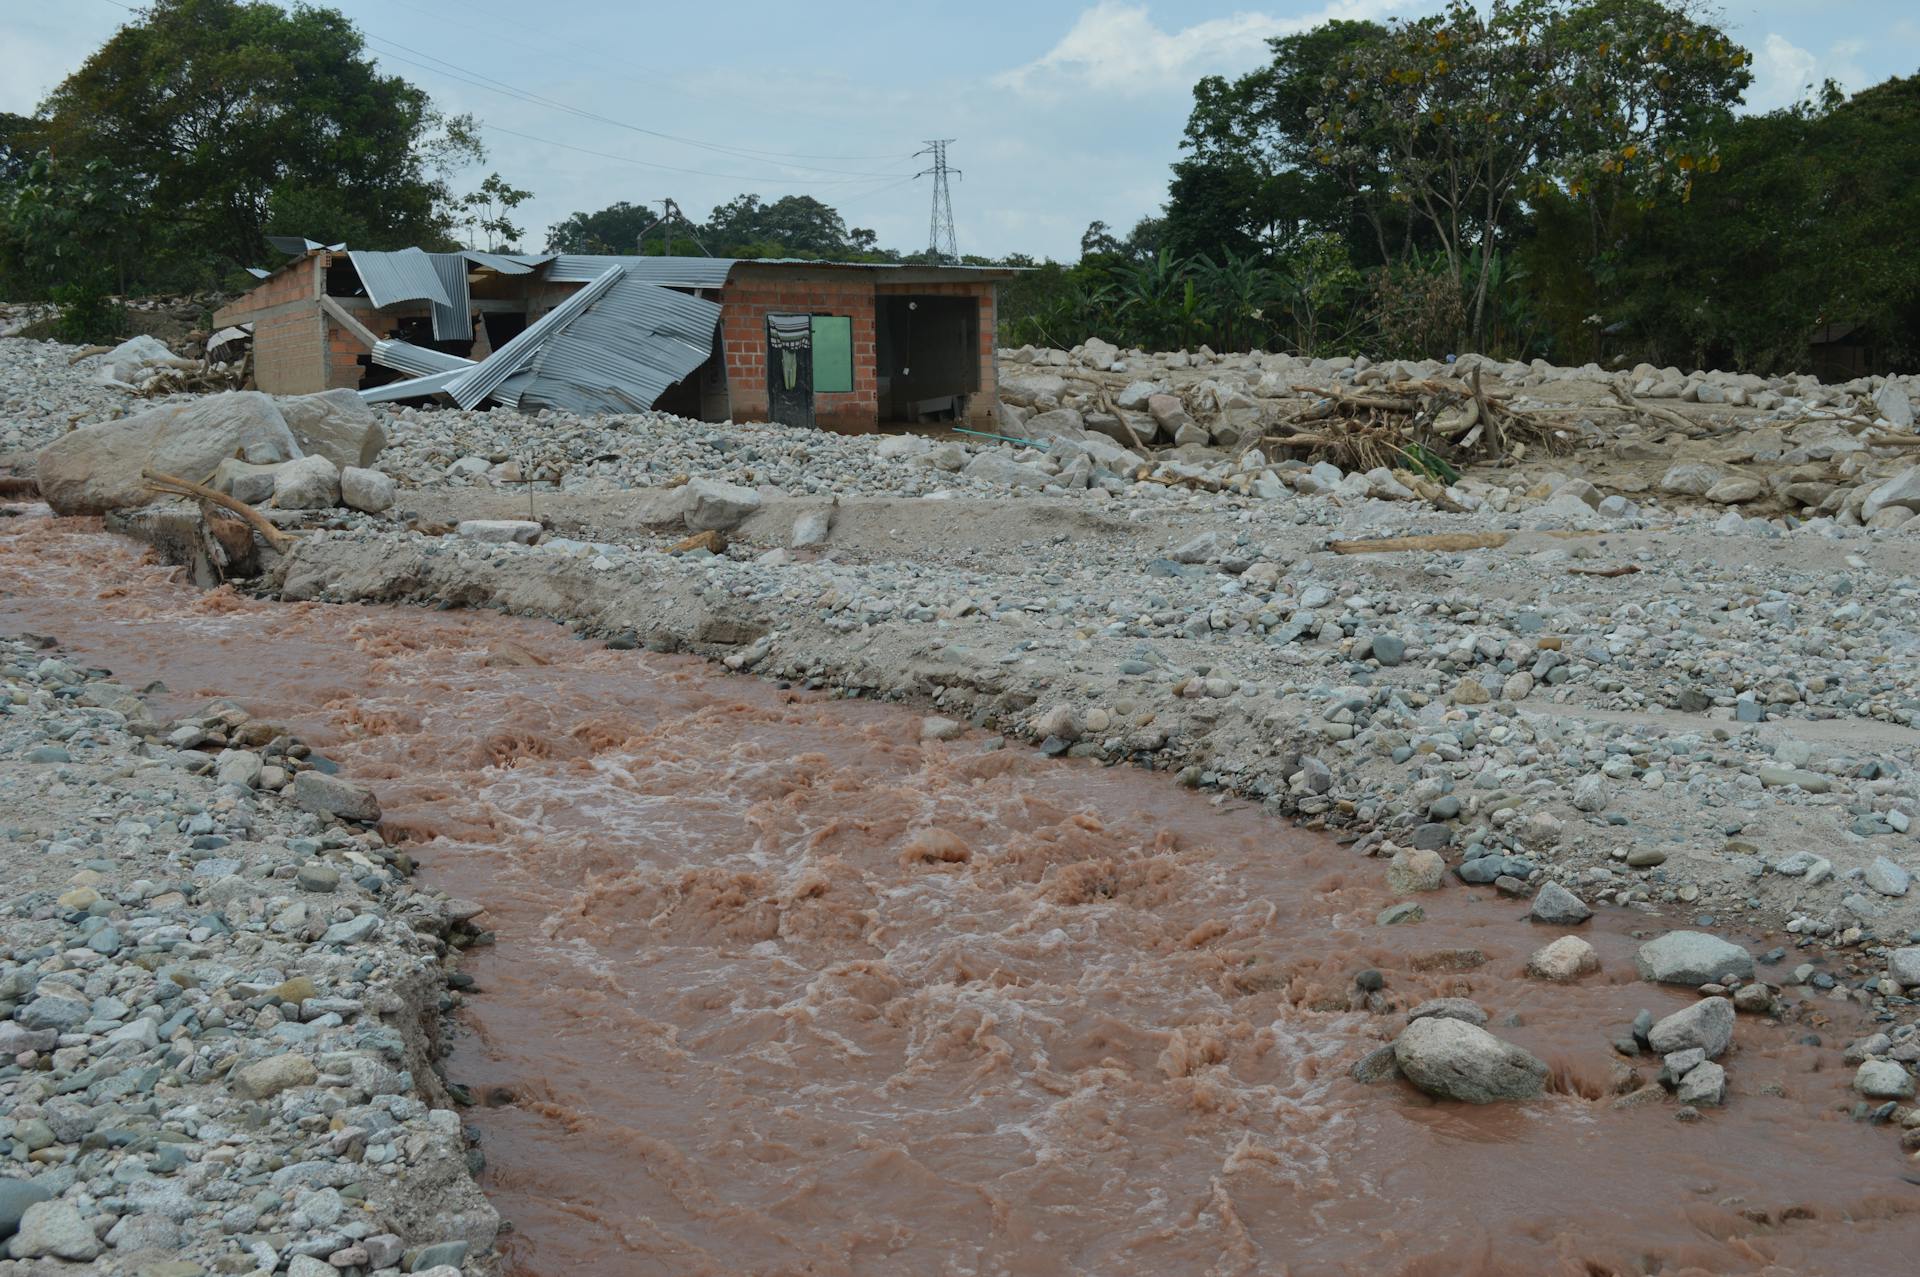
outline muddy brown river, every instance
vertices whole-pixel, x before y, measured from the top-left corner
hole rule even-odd
[[[1727,1108],[1681,1124],[1671,1103],[1616,1111],[1608,1094],[1615,1038],[1643,1006],[1662,1016],[1689,998],[1636,980],[1631,951],[1660,921],[1608,909],[1585,928],[1604,970],[1571,988],[1523,978],[1528,953],[1561,933],[1526,923],[1525,904],[1457,884],[1424,898],[1425,922],[1382,929],[1383,866],[1238,804],[1180,790],[1161,775],[1047,759],[983,736],[923,744],[911,710],[789,692],[688,659],[603,650],[549,624],[478,613],[268,603],[192,587],[93,523],[28,517],[0,521],[0,628],[45,633],[134,685],[163,679],[168,713],[223,695],[294,729],[381,793],[388,836],[409,841],[429,883],[486,904],[499,942],[468,959],[477,982],[448,1074],[504,1104],[470,1110],[490,1159],[483,1185],[514,1227],[502,1242],[513,1271],[549,1277],[711,1274],[978,1277],[1277,1274],[1911,1273],[1920,1244],[1920,1201],[1891,1134],[1855,1123],[1837,1047],[1858,1025],[1809,1007],[1781,1026],[1740,1018]],[[1480,1108],[1432,1102],[1402,1083],[1360,1086],[1347,1067],[1398,1029],[1405,1008],[1441,994],[1477,998],[1499,1032],[1553,1065],[1552,1093],[1538,1102]],[[1380,970],[1393,1015],[1351,1009],[1354,974]]]

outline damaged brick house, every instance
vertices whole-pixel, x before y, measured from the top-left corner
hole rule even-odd
[[[768,420],[854,432],[925,420],[993,421],[996,380],[994,345],[997,286],[1013,273],[990,268],[663,257],[349,251],[296,239],[275,244],[297,256],[215,314],[217,324],[252,327],[256,385],[271,394],[296,394],[347,386],[374,402],[418,400],[602,413],[657,409],[701,420]]]

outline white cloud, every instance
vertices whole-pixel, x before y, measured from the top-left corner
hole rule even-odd
[[[1797,103],[1831,77],[1849,92],[1865,87],[1870,78],[1857,61],[1868,48],[1859,40],[1838,40],[1821,55],[1798,46],[1777,33],[1768,33],[1754,52],[1754,81],[1744,97],[1747,108],[1757,111],[1771,110]]]
[[[999,86],[1030,92],[1061,88],[1066,82],[1100,91],[1134,93],[1189,88],[1198,74],[1248,66],[1260,60],[1265,39],[1303,30],[1333,19],[1373,17],[1406,6],[1403,0],[1335,0],[1314,14],[1291,17],[1248,11],[1170,31],[1155,24],[1147,5],[1116,0],[1102,0],[1082,12],[1070,30],[1045,55],[996,77]]]

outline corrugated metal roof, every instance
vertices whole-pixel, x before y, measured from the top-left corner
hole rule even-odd
[[[479,364],[465,372],[447,386],[447,391],[462,408],[472,408],[492,394],[506,379],[529,364],[542,346],[552,335],[563,329],[623,276],[622,267],[614,265],[577,290]]]
[[[546,269],[544,278],[557,282],[582,282],[596,277],[610,267],[619,266],[641,282],[664,286],[719,289],[724,286],[736,260],[727,258],[685,257],[608,256],[561,254]]]
[[[444,392],[449,383],[465,373],[466,368],[459,368],[367,389],[358,392],[363,401],[369,403],[393,402],[407,399],[428,397]]]
[[[712,353],[721,311],[719,304],[639,280],[628,273],[584,312],[545,342],[531,367],[533,377],[519,394],[520,405],[562,409],[582,413],[648,410],[665,390],[698,369]]]
[[[379,308],[383,309],[402,301],[419,300],[450,307],[452,302],[442,284],[432,256],[417,247],[390,252],[351,251],[349,256],[369,299]]]
[[[434,302],[432,312],[435,341],[472,339],[473,327],[469,311],[468,262],[465,253],[437,253],[428,255],[448,300],[446,304]]]
[[[372,360],[375,364],[418,376],[450,371],[459,372],[474,366],[476,361],[403,341],[390,339],[377,342],[372,352]]]
[[[512,256],[469,250],[462,255],[471,263],[507,275],[518,275],[530,273],[534,269],[553,260],[556,254],[548,254],[537,256]]]

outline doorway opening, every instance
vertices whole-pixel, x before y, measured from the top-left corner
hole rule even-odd
[[[876,347],[880,419],[892,425],[965,420],[969,398],[980,390],[979,301],[972,297],[883,295],[877,298]]]

